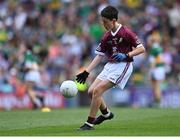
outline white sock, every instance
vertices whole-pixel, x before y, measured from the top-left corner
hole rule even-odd
[[[106,118],[110,116],[110,111],[108,111],[108,113],[102,116]]]
[[[93,127],[93,124],[86,122],[84,123],[88,125],[91,127]]]
[[[38,99],[36,96],[33,100],[35,104],[39,107],[41,107],[41,103],[39,99]]]

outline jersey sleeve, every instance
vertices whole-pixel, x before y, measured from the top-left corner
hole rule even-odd
[[[126,29],[126,37],[127,41],[131,44],[131,46],[136,48],[137,47],[143,46],[139,39],[137,35],[130,30],[128,29]]]
[[[103,39],[102,39],[98,46],[97,47],[95,51],[95,52],[97,55],[101,55],[104,56],[106,51],[105,47],[105,43]]]

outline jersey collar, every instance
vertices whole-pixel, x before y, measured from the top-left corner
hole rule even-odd
[[[114,36],[115,36],[122,26],[120,23],[116,31],[114,32],[111,31],[111,35]]]

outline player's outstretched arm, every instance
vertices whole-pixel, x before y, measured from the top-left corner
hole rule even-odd
[[[86,69],[87,72],[91,72],[102,60],[104,56],[100,55],[96,55],[96,56]]]
[[[101,61],[103,57],[102,55],[97,55],[86,69],[85,71],[80,73],[77,75],[76,76],[76,81],[80,83],[83,83],[84,84],[89,74]]]

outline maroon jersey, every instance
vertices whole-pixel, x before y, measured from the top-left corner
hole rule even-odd
[[[103,38],[102,38],[100,43],[96,49],[95,53],[101,55],[106,55],[108,57],[108,61],[113,62],[115,61],[112,59],[112,55],[116,53],[126,53],[126,54],[132,51],[133,47],[135,48],[140,44],[141,44],[137,37],[132,31],[125,27],[121,25],[120,25],[116,31],[116,32],[109,31],[104,34]],[[124,61],[127,62],[132,62],[133,60],[133,58],[128,58]]]

